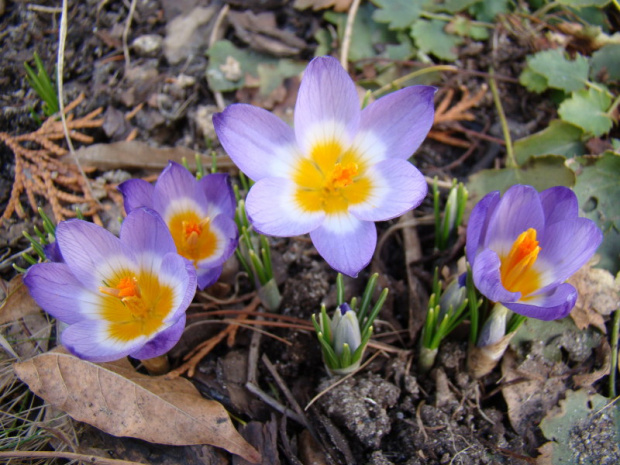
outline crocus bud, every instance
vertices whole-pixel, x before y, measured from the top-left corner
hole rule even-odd
[[[332,346],[337,356],[342,356],[344,344],[347,344],[352,354],[361,345],[361,336],[357,314],[350,307],[347,303],[342,303],[334,313],[331,322],[332,338],[333,336]]]
[[[439,320],[441,320],[448,312],[456,310],[460,308],[467,296],[467,289],[465,285],[461,285],[459,279],[454,279],[447,287],[443,294],[441,295],[439,303],[440,307]]]

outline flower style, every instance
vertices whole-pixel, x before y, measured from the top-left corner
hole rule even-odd
[[[167,224],[176,245],[178,253],[192,262],[196,268],[198,288],[202,289],[215,283],[221,274],[224,262],[233,254],[238,242],[238,232],[234,221],[235,207],[234,195],[226,174],[210,174],[197,181],[195,177],[181,165],[171,162],[162,172],[155,185],[139,179],[129,180],[118,186],[123,195],[125,209],[128,214],[136,208],[143,207],[151,208],[159,213]]]
[[[295,109],[293,129],[268,111],[250,105],[234,104],[212,118],[221,144],[239,168],[256,182],[247,196],[247,212],[255,229],[262,234],[287,237],[309,233],[318,252],[334,269],[353,277],[369,263],[376,245],[376,229],[373,222],[391,219],[419,205],[428,191],[424,176],[407,160],[426,137],[434,119],[433,96],[436,89],[426,86],[412,86],[385,96],[362,110],[354,83],[337,61],[330,57],[317,57],[308,65],[300,87]]]
[[[148,359],[164,354],[179,341],[185,325],[185,312],[192,300],[196,289],[196,275],[192,264],[177,254],[175,245],[165,224],[156,212],[146,209],[137,209],[128,215],[121,227],[120,239],[97,225],[81,220],[71,220],[59,223],[56,230],[56,240],[64,262],[43,263],[32,266],[25,275],[23,280],[36,302],[51,315],[69,325],[62,333],[61,340],[70,352],[81,358],[96,362],[114,361],[128,355],[140,359]]]
[[[602,240],[602,233],[592,220],[578,217],[578,204],[576,196],[569,188],[555,186],[540,193],[530,186],[516,185],[507,190],[501,198],[498,191],[487,194],[474,208],[471,214],[467,230],[466,256],[472,267],[474,284],[482,294],[492,301],[501,303],[510,310],[525,316],[545,320],[564,318],[574,306],[577,296],[577,290],[565,281],[590,259]]]

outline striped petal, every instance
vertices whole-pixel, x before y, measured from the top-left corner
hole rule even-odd
[[[169,230],[167,226],[158,213],[153,210],[143,208],[139,208],[132,211],[125,219],[121,227],[120,237],[121,241],[134,250],[137,255],[145,253],[150,254],[156,254],[162,256],[167,253],[176,253],[176,247]]]
[[[420,171],[407,161],[398,159],[386,159],[374,166],[369,176],[373,187],[369,199],[361,204],[357,204],[349,207],[349,212],[359,220],[368,221],[385,221],[401,215],[405,212],[416,207],[422,202],[428,191],[427,183]]]
[[[247,213],[254,227],[263,234],[282,237],[296,236],[307,233],[319,227],[325,217],[324,212],[310,212],[303,210],[295,199],[296,187],[291,181],[281,178],[267,178],[259,181],[252,187],[247,197],[246,204]]]
[[[540,199],[543,209],[545,217],[545,226],[547,227],[554,223],[567,219],[578,218],[578,204],[577,197],[571,189],[561,186],[556,186],[540,192]]]
[[[516,238],[523,232],[531,228],[539,232],[544,229],[545,219],[538,192],[530,186],[514,185],[505,192],[494,211],[492,212],[484,245],[491,248],[501,256],[508,254]]]
[[[132,179],[122,183],[118,186],[118,190],[123,194],[123,203],[126,213],[128,214],[135,209],[141,207],[153,208],[153,199],[154,187],[152,184],[140,179]]]
[[[504,305],[511,310],[525,316],[547,321],[566,317],[570,312],[574,306],[577,298],[577,291],[571,284],[564,283],[542,294],[528,298],[526,302],[521,302],[505,303]]]
[[[296,139],[302,153],[309,154],[314,146],[321,142],[340,141],[344,147],[349,147],[359,127],[361,115],[359,98],[352,80],[336,59],[329,57],[317,57],[310,62],[302,79],[295,108],[294,123]]]
[[[153,358],[166,353],[175,346],[180,339],[183,333],[185,327],[186,319],[185,313],[183,313],[178,320],[178,321],[168,328],[158,333],[154,338],[150,340],[139,349],[129,354],[132,357],[141,360]]]
[[[238,236],[237,228],[234,220],[227,216],[223,215],[218,215],[210,224],[211,231],[215,234],[217,243],[216,247],[212,254],[196,263],[197,267],[202,268],[207,268],[222,265],[232,254],[237,244]]]
[[[206,206],[207,202],[205,194],[193,175],[181,165],[171,161],[162,172],[155,186],[153,198],[153,208],[162,215],[166,222],[171,210],[176,210],[175,205],[189,201],[198,206],[202,217],[206,216]]]
[[[220,173],[214,173],[203,177],[197,182],[203,191],[209,204],[207,215],[212,218],[220,214],[226,215],[234,219],[236,205],[233,191],[228,174]]]
[[[72,324],[84,319],[84,313],[92,313],[92,307],[98,304],[97,296],[85,289],[83,285],[73,274],[68,265],[61,263],[41,263],[31,267],[24,276],[23,281],[27,287],[30,294],[39,306],[56,318],[68,324]]]
[[[186,310],[192,301],[196,290],[196,273],[193,265],[187,260],[175,253],[172,253],[164,255],[158,275],[159,282],[172,288],[174,296],[168,317],[164,318],[164,321],[169,323],[177,320]]]
[[[228,154],[241,171],[255,181],[275,175],[290,172],[297,156],[297,152],[294,132],[287,124],[266,110],[246,104],[235,104],[226,108],[226,111],[213,115],[213,123],[220,142]]]
[[[511,292],[505,289],[501,281],[500,268],[500,260],[497,254],[493,250],[485,249],[476,256],[472,268],[473,279],[476,287],[481,293],[491,301],[504,303],[517,301],[521,295],[519,292]]]
[[[97,292],[102,282],[122,270],[137,270],[137,264],[133,251],[110,232],[92,223],[80,220],[69,220],[60,223],[56,230],[56,237],[64,259],[74,276],[88,289]]]
[[[471,212],[467,228],[466,256],[469,263],[473,265],[476,255],[485,242],[485,240],[491,215],[497,206],[500,200],[500,191],[494,191],[484,196],[476,205]]]
[[[355,140],[354,146],[365,159],[374,163],[389,158],[408,159],[419,147],[427,135],[432,125],[434,117],[434,109],[433,98],[437,88],[427,86],[411,86],[385,96],[374,102],[362,111],[360,128]]]
[[[371,222],[361,221],[350,215],[329,215],[321,226],[309,234],[318,252],[334,270],[355,278],[359,273],[371,260],[375,249],[377,237],[375,224]]]
[[[201,268],[197,269],[197,284],[199,289],[202,290],[216,283],[220,276],[223,270],[223,265],[207,268]]]

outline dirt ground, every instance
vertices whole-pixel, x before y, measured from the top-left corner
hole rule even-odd
[[[568,390],[584,386],[603,393],[601,381],[579,384],[575,377],[601,368],[600,338],[592,343],[593,329],[584,343],[559,335],[553,342],[559,356],[553,363],[541,355],[543,349],[530,339],[509,349],[511,356],[486,377],[474,381],[466,370],[467,328],[458,329],[441,347],[434,369],[424,375],[418,370],[416,354],[434,265],[455,274],[463,238],[453,249],[439,255],[433,252],[432,201],[430,196],[408,219],[417,218],[417,227],[390,222],[378,224],[380,249],[362,279],[347,281],[347,292],[358,295],[370,272],[380,272],[380,287],[390,287],[390,296],[376,326],[376,342],[365,359],[374,358],[362,371],[328,390],[305,411],[304,406],[334,382],[324,368],[316,338],[312,331],[274,327],[263,327],[279,339],[240,328],[230,346],[223,341],[199,363],[191,380],[205,397],[221,402],[237,420],[241,433],[263,453],[263,463],[402,465],[433,464],[534,464],[546,439],[538,425]],[[270,13],[283,36],[268,51],[286,50],[288,58],[311,60],[318,45],[314,33],[325,24],[322,11],[299,11],[285,0],[211,2],[207,0],[137,0],[128,32],[129,63],[123,52],[123,35],[128,19],[130,2],[90,0],[70,3],[64,66],[64,92],[67,104],[83,93],[86,98],[72,111],[78,118],[102,107],[101,124],[81,130],[96,143],[121,143],[129,139],[156,147],[182,147],[206,155],[215,149],[222,170],[236,174],[216,140],[210,119],[218,103],[206,80],[210,40],[224,38],[241,47],[266,47],[251,36],[252,30],[227,18],[212,29],[225,3],[232,13]],[[35,50],[50,71],[56,62],[61,1],[46,1],[39,5],[9,0],[0,2],[0,132],[16,135],[35,131],[39,126],[30,114],[40,112],[41,102],[25,80],[23,61],[31,62]],[[495,69],[502,103],[514,138],[540,131],[555,114],[555,104],[519,86],[518,79],[531,44],[504,30],[491,50],[490,41],[462,44],[456,66],[464,72],[446,73],[438,81],[437,103],[453,90],[458,99],[466,88],[473,96],[484,86],[490,65]],[[503,137],[489,90],[469,111],[474,120],[460,122],[460,132],[442,128],[464,143],[460,146],[430,137],[415,156],[415,163],[426,175],[463,180],[477,171],[499,165],[505,152],[498,142]],[[321,260],[307,237],[272,240],[276,273],[283,298],[281,315],[307,325],[322,303],[335,304],[335,272]],[[210,446],[173,447],[110,436],[84,424],[76,428],[80,451],[151,464],[241,464],[245,461]],[[171,354],[172,368],[179,366],[190,349],[221,331],[225,324],[201,324],[213,320],[204,313],[214,309],[241,309],[250,304],[252,289],[247,279],[239,276],[234,262],[218,284],[207,293],[199,293],[188,314],[188,329]],[[153,177],[168,159],[149,158],[148,154],[97,158],[83,163],[94,168],[87,175],[101,184],[101,223],[112,228],[121,212],[113,186],[130,176]],[[575,448],[587,458],[573,463],[620,463],[620,452],[611,439],[614,426],[601,420],[574,432]],[[288,77],[267,97],[251,86],[220,94],[225,103],[244,102],[261,105],[286,118],[291,116],[300,78]],[[25,219],[15,215],[3,222],[0,247],[10,255],[28,247],[20,232],[38,222],[24,195]],[[0,142],[0,202],[3,212],[11,194],[15,173],[14,155],[10,147]],[[172,31],[170,24],[176,19],[194,17],[193,34]],[[350,71],[355,80],[367,79],[369,70],[351,65]],[[258,394],[247,391],[248,373],[254,371]],[[0,270],[6,282],[15,275],[11,267]],[[36,196],[41,206],[51,211],[44,197]],[[399,63],[403,75],[413,64]],[[52,451],[59,441],[55,438],[45,448]],[[528,391],[527,401],[518,396]]]

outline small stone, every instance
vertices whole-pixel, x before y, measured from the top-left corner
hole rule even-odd
[[[157,55],[161,51],[163,42],[163,38],[156,34],[147,34],[138,37],[132,42],[132,47],[138,55],[148,57],[152,57]]]
[[[217,140],[217,138],[212,120],[213,116],[218,110],[217,106],[213,105],[202,105],[197,107],[196,111],[192,113],[190,117],[193,119],[197,129],[198,134],[202,136],[204,139],[211,140]]]

